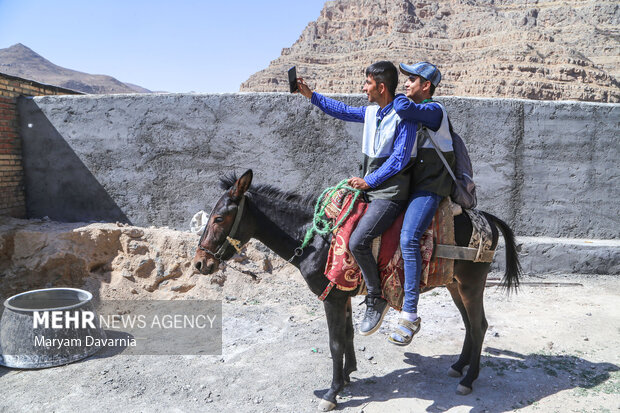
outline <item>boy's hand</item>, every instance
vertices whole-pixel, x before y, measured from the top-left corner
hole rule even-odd
[[[305,82],[303,78],[299,77],[301,78],[297,78],[298,92],[307,98],[311,99],[313,91],[312,93],[312,91]]]
[[[347,182],[349,186],[350,186],[356,189],[362,190],[366,190],[370,189],[370,187],[363,178],[357,177],[351,177],[353,178],[349,178]]]

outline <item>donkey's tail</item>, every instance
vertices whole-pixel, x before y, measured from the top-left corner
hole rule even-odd
[[[522,274],[522,269],[519,261],[516,244],[514,233],[509,226],[505,222],[491,214],[484,211],[485,216],[491,221],[494,222],[501,231],[505,242],[506,256],[506,270],[500,286],[505,289],[509,294],[512,290],[516,292],[520,282],[519,278]]]

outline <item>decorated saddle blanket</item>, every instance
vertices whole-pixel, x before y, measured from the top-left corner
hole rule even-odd
[[[357,199],[349,212],[353,197],[349,191],[341,190],[332,197],[325,209],[326,216],[331,219],[340,220],[346,210],[350,214],[333,233],[331,244],[324,275],[331,281],[325,291],[319,298],[324,299],[334,287],[343,290],[358,290],[358,294],[365,294],[361,271],[348,247],[349,238],[367,208],[367,203]],[[442,258],[432,259],[434,243],[454,245],[454,223],[449,198],[446,198],[440,205],[436,214],[421,240],[422,270],[420,288],[444,285],[453,279],[453,260]],[[378,264],[384,298],[388,300],[390,306],[400,311],[404,297],[404,263],[400,248],[400,233],[404,217],[404,211],[386,232],[373,242],[373,252]]]

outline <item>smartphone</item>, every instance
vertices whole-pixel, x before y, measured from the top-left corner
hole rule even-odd
[[[290,89],[290,93],[294,93],[294,92],[298,91],[297,78],[296,70],[296,66],[292,66],[288,71],[288,76]]]

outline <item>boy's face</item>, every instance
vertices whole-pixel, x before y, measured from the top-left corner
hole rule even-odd
[[[422,78],[416,75],[410,75],[405,84],[406,96],[414,101],[414,102],[419,103],[426,99],[426,96],[428,93],[430,98],[430,81],[425,81],[423,82]]]
[[[363,87],[363,91],[367,94],[368,100],[370,102],[377,102],[381,94],[380,90],[382,84],[377,84],[374,78],[370,75],[368,75],[365,82]]]

